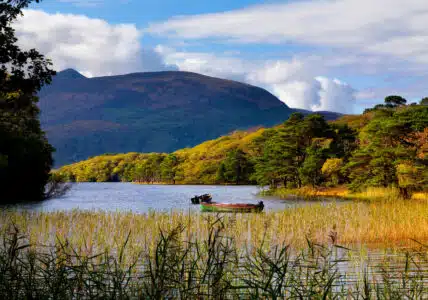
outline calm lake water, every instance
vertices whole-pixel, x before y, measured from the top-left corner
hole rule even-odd
[[[213,196],[213,201],[219,202],[238,203],[252,203],[257,204],[259,200],[265,203],[265,210],[281,210],[290,207],[320,203],[329,203],[336,200],[322,200],[310,201],[299,198],[292,198],[285,200],[273,197],[261,197],[257,195],[259,188],[255,186],[234,186],[168,185],[140,185],[129,183],[76,183],[68,193],[63,197],[46,201],[39,203],[21,205],[17,208],[30,210],[45,211],[71,210],[75,209],[88,210],[121,211],[131,211],[137,213],[144,213],[153,210],[167,212],[173,210],[200,211],[199,205],[190,205],[190,198],[196,195],[208,193]],[[337,200],[339,203],[344,201]]]

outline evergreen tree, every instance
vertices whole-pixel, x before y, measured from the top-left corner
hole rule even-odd
[[[251,164],[247,158],[245,153],[240,149],[233,149],[228,152],[226,157],[220,165],[217,172],[217,179],[222,182],[238,184],[248,183],[250,174],[252,172],[252,168]]]
[[[176,155],[174,154],[169,154],[168,156],[164,158],[161,164],[160,163],[162,181],[167,182],[171,182],[175,185],[177,171],[178,159]]]
[[[399,186],[399,177],[397,173],[397,166],[405,162],[418,162],[416,142],[411,138],[417,133],[424,130],[428,125],[428,107],[412,106],[403,111],[386,111],[376,114],[374,119],[362,129],[359,135],[359,147],[353,154],[347,166],[351,182],[351,188],[355,190],[367,186]]]
[[[299,174],[301,178],[302,185],[312,185],[313,187],[317,186],[321,183],[322,177],[321,170],[325,160],[325,154],[323,150],[316,143],[306,149],[306,157],[302,165],[299,169]]]
[[[400,96],[394,95],[390,95],[392,96],[387,96],[385,99],[385,104],[389,107],[393,107],[397,106],[404,105],[406,104],[407,100]]]

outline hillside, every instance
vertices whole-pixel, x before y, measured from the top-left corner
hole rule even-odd
[[[172,72],[138,73],[118,76],[87,78],[73,70],[69,69],[57,74],[52,83],[40,92],[41,123],[48,136],[49,140],[57,150],[55,156],[56,167],[105,153],[148,152],[170,152],[181,148],[190,147],[239,129],[245,129],[257,126],[271,126],[282,122],[287,119],[292,110],[277,98],[265,90],[251,85],[185,72]]]
[[[237,148],[247,152],[251,144],[256,138],[261,136],[266,129],[262,128],[249,131],[236,131],[228,135],[204,142],[194,147],[181,149],[171,154],[177,159],[177,164],[173,166],[161,164],[169,154],[163,153],[143,153],[107,154],[94,157],[84,161],[62,167],[59,171],[69,179],[80,182],[91,181],[101,182],[110,181],[136,181],[138,176],[135,174],[141,174],[144,168],[150,166],[151,170],[144,175],[148,182],[157,181],[163,181],[162,177],[160,179],[153,173],[165,171],[175,168],[175,181],[182,184],[199,183],[211,184],[215,182],[217,169],[220,164],[230,151]]]
[[[297,187],[304,185],[319,186],[334,186],[346,184],[355,190],[372,186],[398,186],[405,191],[422,189],[428,187],[428,140],[428,106],[400,106],[369,111],[361,115],[351,117],[345,116],[336,121],[328,122],[320,115],[308,115],[296,114],[280,125],[268,129],[262,128],[244,131],[236,131],[229,135],[205,142],[192,148],[179,149],[173,153],[136,153],[104,155],[61,168],[58,173],[73,181],[133,181],[150,183],[211,184],[245,184],[256,183],[262,185]]]

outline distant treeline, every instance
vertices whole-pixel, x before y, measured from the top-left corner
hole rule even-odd
[[[145,154],[134,153],[98,156],[60,169],[58,173],[72,181],[104,182],[109,181],[130,181],[148,183],[193,184],[251,184],[268,185],[272,188],[280,187],[297,188],[304,186],[334,186],[346,184],[354,191],[373,186],[394,186],[400,188],[404,196],[413,191],[428,187],[428,109],[426,98],[418,105],[406,105],[406,100],[399,96],[390,96],[385,99],[385,104],[366,110],[363,114],[354,116],[345,116],[336,121],[327,123],[322,116],[315,114],[304,117],[301,113],[295,113],[281,125],[268,129],[261,129],[251,132],[239,132],[203,143],[191,149],[183,149],[170,154],[157,153]]]

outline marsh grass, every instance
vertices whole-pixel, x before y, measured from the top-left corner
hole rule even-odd
[[[323,197],[331,197],[356,200],[362,200],[367,202],[380,201],[410,200],[411,199],[403,199],[398,188],[392,187],[388,187],[384,188],[380,187],[370,187],[362,191],[353,193],[344,186],[334,187],[319,187],[315,188],[308,186],[297,189],[290,189],[280,188],[269,190],[265,190],[261,192],[262,195],[271,196],[277,196],[283,198],[287,198],[294,195],[295,196],[310,198]],[[428,201],[428,192],[416,192],[412,194],[411,200],[418,200]]]
[[[275,211],[256,214],[226,214],[223,219],[228,225],[224,232],[240,247],[259,244],[263,241],[270,244],[289,244],[296,248],[306,247],[306,236],[317,243],[322,245],[329,241],[329,233],[336,232],[337,242],[345,246],[354,246],[358,244],[371,245],[390,248],[414,246],[413,240],[428,242],[428,201],[402,201],[398,200],[366,203],[317,203],[301,207],[292,208],[282,211]],[[4,211],[0,213],[0,232],[5,230],[7,224],[15,223],[28,238],[31,244],[52,245],[57,240],[70,242],[84,253],[91,254],[118,248],[130,232],[134,233],[129,238],[127,250],[136,253],[140,251],[141,245],[153,250],[156,231],[160,229],[169,230],[183,223],[187,228],[180,234],[185,238],[193,237],[204,240],[208,235],[209,222],[213,215],[178,211],[168,213],[150,212],[146,214],[134,214],[130,212],[96,212],[75,210],[68,212],[50,212]]]
[[[305,249],[295,251],[288,245],[262,242],[252,247],[238,247],[234,238],[227,235],[228,224],[223,217],[207,218],[207,235],[203,238],[188,234],[187,225],[179,222],[167,229],[159,229],[152,233],[153,247],[142,246],[140,252],[129,260],[125,260],[133,233],[128,233],[115,251],[106,250],[96,254],[84,254],[81,247],[73,245],[70,241],[58,239],[49,247],[28,243],[28,239],[15,224],[3,231],[0,252],[0,298],[5,299],[208,299],[275,299],[282,298],[301,299],[334,299],[338,298],[359,299],[390,299],[397,298],[420,299],[428,292],[426,282],[426,270],[419,267],[426,259],[426,249],[405,255],[404,265],[392,272],[386,267],[378,266],[380,277],[374,277],[371,267],[366,269],[362,280],[346,283],[346,271],[341,270],[340,264],[346,261],[346,255],[341,254],[349,250],[336,244],[336,234],[330,234],[330,246],[319,245],[307,238]]]

